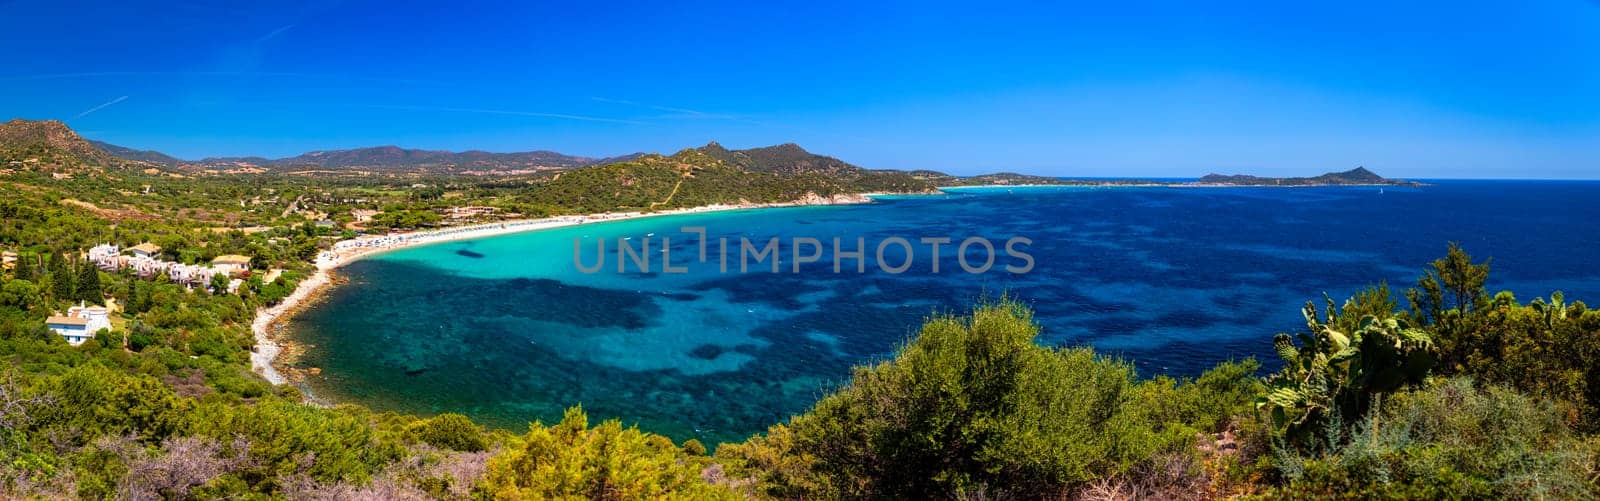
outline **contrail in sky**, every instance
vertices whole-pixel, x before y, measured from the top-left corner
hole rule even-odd
[[[129,98],[129,96],[124,95],[86,110],[75,116],[74,119],[79,119],[105,108],[121,102]]]
[[[759,121],[737,114],[711,113],[692,109],[682,108],[610,98],[596,96],[589,99],[598,102],[639,107],[676,114],[668,115],[652,118],[674,119],[679,118],[725,120],[760,125],[766,125]]]
[[[591,99],[598,102],[636,106],[639,106],[656,110],[680,113],[691,115],[703,116],[709,114],[696,110],[656,105],[624,100],[601,97],[593,97]]]
[[[291,78],[333,80],[342,80],[388,84],[427,85],[442,86],[446,84],[421,80],[366,77],[357,75],[316,74],[285,72],[230,71],[98,71],[94,72],[10,75],[0,76],[0,81],[13,81],[104,78],[115,77],[194,77]]]
[[[284,26],[280,27],[257,39],[255,42],[259,43],[267,41],[296,26],[293,24],[289,24]]]

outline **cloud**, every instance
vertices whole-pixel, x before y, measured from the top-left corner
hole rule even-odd
[[[370,105],[364,107],[383,109],[415,111],[467,113],[520,116],[596,122],[638,125],[648,125],[647,122],[632,120],[557,113],[467,108],[399,105]]]
[[[105,108],[119,103],[129,98],[129,96],[124,95],[88,109],[73,117],[75,119],[79,119]]]

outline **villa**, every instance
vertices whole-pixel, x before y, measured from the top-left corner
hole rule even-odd
[[[129,248],[128,250],[133,253],[135,257],[149,258],[153,258],[160,252],[161,248],[158,246],[148,242],[146,242]]]
[[[94,336],[99,331],[109,329],[110,325],[108,310],[101,306],[86,306],[82,302],[77,306],[71,307],[65,315],[50,316],[46,321],[47,328],[66,339],[71,346],[79,346]]]
[[[249,270],[251,259],[249,256],[237,255],[222,255],[212,259],[212,268],[217,273],[221,273],[231,276],[237,275]]]

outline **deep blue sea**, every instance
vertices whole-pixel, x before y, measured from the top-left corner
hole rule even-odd
[[[1134,361],[1141,374],[1194,375],[1224,360],[1255,356],[1272,369],[1271,336],[1302,327],[1299,306],[1326,293],[1340,300],[1367,284],[1386,281],[1399,292],[1414,283],[1424,266],[1455,240],[1478,258],[1493,257],[1491,288],[1512,290],[1523,302],[1559,289],[1570,298],[1600,302],[1600,182],[1438,181],[1427,187],[1229,188],[1032,188],[959,190],[946,195],[891,197],[866,205],[750,210],[599,223],[401,250],[351,264],[339,272],[348,281],[281,327],[310,349],[296,365],[323,369],[306,383],[321,398],[413,413],[462,412],[489,424],[520,431],[529,420],[558,421],[564,408],[581,403],[592,419],[613,418],[679,439],[735,442],[804,410],[847,377],[852,366],[887,356],[932,313],[965,311],[977,301],[1007,293],[1034,307],[1045,345],[1086,345]],[[783,271],[738,271],[740,237],[760,243],[780,237]],[[981,236],[997,243],[995,270],[972,275],[959,268],[954,242]],[[878,269],[874,247],[893,236],[917,243],[908,272],[893,275]],[[614,250],[619,241],[635,247],[649,241],[653,270],[617,272]],[[811,236],[824,244],[821,259],[792,274],[790,238]],[[833,274],[832,239],[853,252],[857,238],[866,239],[867,274],[855,274],[855,260],[842,260],[846,273]],[[1033,241],[1020,248],[1035,260],[1031,273],[1013,274],[1000,267],[1021,262],[1004,253],[1004,241],[1018,235]],[[585,274],[573,260],[575,241],[591,266],[599,240],[608,244],[605,271]],[[706,228],[709,263],[699,264],[697,235],[680,232],[686,225]],[[665,273],[660,268],[662,238],[671,239],[670,258],[688,272]],[[923,237],[947,237],[936,274]],[[728,273],[717,265],[719,240],[733,241]],[[899,265],[906,254],[891,245],[884,260]],[[969,264],[984,262],[982,247],[968,247]]]

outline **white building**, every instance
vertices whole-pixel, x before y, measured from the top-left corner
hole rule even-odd
[[[108,257],[116,256],[120,254],[120,248],[113,244],[101,244],[88,249],[87,258],[91,261],[98,262]]]
[[[137,257],[149,258],[153,258],[160,252],[161,248],[158,246],[148,242],[131,247],[132,248],[127,249]]]
[[[229,276],[235,276],[249,270],[251,258],[247,256],[237,255],[221,255],[213,259],[212,264],[212,268],[215,273],[225,274]]]
[[[59,335],[63,336],[70,345],[77,346],[94,337],[98,331],[110,329],[109,312],[105,307],[97,306],[86,306],[81,304],[70,308],[66,315],[52,316],[46,320],[47,327]]]
[[[111,244],[102,244],[89,249],[87,256],[88,261],[94,264],[103,271],[112,272],[116,271],[123,267],[124,259],[118,246]]]

